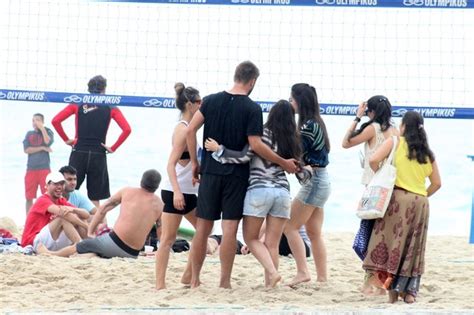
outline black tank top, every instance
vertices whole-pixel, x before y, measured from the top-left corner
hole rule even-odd
[[[100,143],[105,143],[107,132],[111,118],[111,108],[108,106],[100,106],[84,104],[78,108],[78,115],[77,126],[78,140],[74,148],[78,150],[88,150],[100,152],[105,152],[105,150]]]

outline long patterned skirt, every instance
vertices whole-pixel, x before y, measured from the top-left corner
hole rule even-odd
[[[416,297],[419,288],[420,278],[424,271],[424,261],[429,215],[429,198],[399,189],[395,189],[385,215],[382,219],[376,220],[371,236],[366,257],[363,262],[363,267],[367,272],[366,281],[375,286],[396,291],[402,294],[408,293]]]

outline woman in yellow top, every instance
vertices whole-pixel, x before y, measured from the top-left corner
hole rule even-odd
[[[429,147],[425,130],[423,124],[423,119],[419,113],[410,110],[404,115],[400,128],[400,137],[394,159],[397,172],[395,187],[391,200],[384,217],[376,220],[371,236],[366,257],[363,262],[363,267],[366,271],[371,284],[389,290],[389,303],[395,303],[400,295],[406,303],[413,303],[418,293],[421,275],[424,271],[424,260],[429,214],[429,205],[428,198],[441,187],[441,179],[433,153]],[[388,156],[393,144],[393,138],[388,138],[384,143],[371,157],[369,162],[372,169],[377,171],[381,162]],[[425,181],[428,176],[430,184],[426,189]]]

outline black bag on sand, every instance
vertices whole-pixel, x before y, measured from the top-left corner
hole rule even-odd
[[[172,246],[172,248],[173,252],[177,253],[187,251],[189,251],[190,247],[190,245],[188,241],[184,239],[176,239],[176,240]]]

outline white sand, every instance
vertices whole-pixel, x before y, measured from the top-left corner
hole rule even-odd
[[[233,289],[225,290],[217,288],[220,268],[218,256],[207,256],[203,270],[203,287],[193,290],[184,288],[179,282],[188,254],[172,254],[168,274],[168,289],[158,292],[154,291],[154,257],[141,257],[137,260],[68,258],[37,256],[26,256],[19,254],[0,254],[0,302],[0,311],[119,311],[139,309],[176,308],[197,309],[211,311],[326,311],[363,311],[367,310],[413,312],[417,310],[442,310],[448,313],[454,310],[474,311],[474,245],[469,245],[466,237],[436,236],[429,237],[426,261],[426,272],[423,276],[418,301],[413,305],[407,305],[401,301],[393,305],[386,303],[387,297],[367,297],[358,292],[364,276],[361,263],[351,248],[353,233],[339,233],[326,235],[330,278],[328,283],[323,285],[313,281],[294,289],[281,285],[274,289],[265,289],[263,285],[263,270],[252,255],[236,257],[233,273]],[[295,273],[294,261],[290,258],[282,258],[280,270],[287,283]],[[315,279],[314,265],[311,260],[310,265]]]

